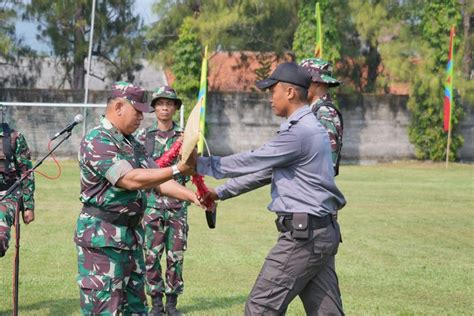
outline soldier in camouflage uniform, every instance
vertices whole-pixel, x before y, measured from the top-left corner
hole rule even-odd
[[[163,315],[165,310],[162,299],[165,293],[167,298],[166,311],[167,315],[183,315],[176,310],[177,298],[183,291],[183,254],[186,249],[187,229],[187,203],[174,199],[157,195],[150,191],[148,198],[148,203],[144,218],[145,226],[145,233],[147,292],[152,298],[153,306],[150,315]],[[173,116],[182,104],[175,91],[170,86],[162,86],[153,92],[151,104],[158,121],[152,126],[140,131],[137,136],[138,140],[145,145],[147,152],[151,158],[156,159],[162,156],[182,135],[182,130],[173,120]],[[166,283],[162,276],[161,258],[166,249]],[[184,186],[189,177],[180,176],[175,179]]]
[[[320,123],[324,126],[328,133],[331,145],[333,165],[336,176],[339,172],[339,164],[341,156],[343,133],[343,121],[342,116],[338,109],[335,107],[328,90],[341,84],[337,79],[333,78],[332,73],[332,67],[331,63],[319,58],[309,58],[304,60],[299,64],[308,70],[312,77],[312,82],[308,92],[308,101],[312,110],[315,114]]]
[[[32,168],[31,155],[26,141],[23,135],[17,131],[12,129],[4,122],[0,128],[0,196],[3,196],[8,189],[20,178],[23,173]],[[9,245],[11,226],[14,224],[16,208],[22,203],[20,207],[24,208],[23,217],[24,224],[28,224],[34,220],[34,195],[35,185],[33,172],[22,183],[20,189],[5,198],[0,204],[0,257],[4,257]]]
[[[138,127],[143,117],[143,112],[150,112],[151,108],[144,102],[145,90],[125,82],[117,82],[114,86],[107,104],[106,113],[99,125],[88,132],[81,142],[78,155],[81,174],[81,193],[80,197],[83,207],[78,219],[74,238],[77,248],[79,273],[77,280],[80,290],[81,311],[85,315],[147,314],[145,288],[145,267],[143,253],[144,230],[141,221],[146,205],[145,189],[154,189],[162,194],[199,204],[194,193],[171,179],[178,174],[192,174],[192,168],[181,162],[171,167],[159,169],[153,161],[146,156],[145,149],[132,135]],[[193,165],[192,158],[189,164]]]

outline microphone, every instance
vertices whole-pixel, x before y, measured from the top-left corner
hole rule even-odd
[[[54,140],[63,134],[67,132],[69,132],[78,124],[83,121],[83,117],[81,114],[77,114],[74,118],[74,120],[70,123],[63,129],[59,132],[56,133],[51,139],[51,141]]]

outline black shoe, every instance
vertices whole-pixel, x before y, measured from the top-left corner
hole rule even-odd
[[[177,305],[177,295],[166,295],[167,300],[166,301],[166,312],[168,316],[184,316],[184,314],[178,311],[176,307]]]
[[[165,313],[163,302],[163,297],[160,293],[159,295],[153,296],[152,297],[152,308],[149,314],[151,316],[163,316],[165,315],[164,311]]]

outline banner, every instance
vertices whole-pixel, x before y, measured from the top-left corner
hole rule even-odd
[[[454,52],[453,50],[455,31],[454,24],[451,29],[450,36],[448,56],[448,61],[446,71],[446,77],[444,99],[444,131],[448,132],[451,128],[451,119],[453,104],[453,56]]]

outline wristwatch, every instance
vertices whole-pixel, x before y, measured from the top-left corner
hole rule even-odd
[[[180,173],[180,172],[177,165],[173,165],[171,166],[172,170],[172,174],[173,176],[181,174]]]

